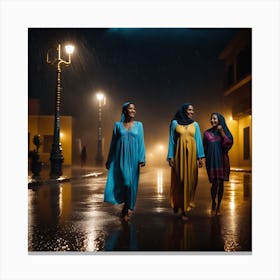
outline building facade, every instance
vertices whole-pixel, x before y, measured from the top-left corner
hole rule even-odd
[[[219,58],[225,62],[224,98],[229,109],[230,121],[228,121],[228,125],[234,137],[234,144],[229,154],[232,166],[249,169],[251,170],[252,160],[252,30],[249,28],[243,28],[222,52],[219,57]]]
[[[40,160],[46,165],[50,164],[50,155],[53,142],[54,116],[48,115],[40,115],[40,101],[36,99],[30,99],[28,105],[29,105],[28,112],[28,151],[32,151],[36,148],[33,142],[33,138],[35,135],[39,135],[42,142],[40,149],[39,147]],[[61,142],[63,158],[64,158],[63,164],[68,165],[72,164],[73,129],[73,121],[72,116],[60,116],[60,142]]]
[[[40,156],[41,161],[45,164],[49,164],[50,160],[50,154],[53,142],[53,136],[54,116],[39,116],[33,115],[28,117],[28,141],[29,151],[36,148],[33,143],[33,137],[38,134],[39,134],[42,141],[42,145],[39,150]],[[60,142],[61,142],[63,158],[64,158],[63,164],[68,165],[72,164],[72,116],[60,116]]]

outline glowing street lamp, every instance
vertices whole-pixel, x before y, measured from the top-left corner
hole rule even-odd
[[[51,56],[50,49],[47,53],[47,57],[46,59],[48,64],[54,65],[56,67],[57,75],[56,91],[55,102],[54,125],[53,140],[52,148],[50,158],[51,167],[50,174],[51,177],[58,177],[62,175],[62,166],[63,158],[61,145],[60,140],[60,111],[61,89],[61,68],[63,64],[67,66],[71,64],[71,56],[74,50],[74,46],[70,45],[65,46],[65,50],[68,55],[68,60],[62,59],[61,54],[61,46],[59,43],[56,49],[56,57]]]
[[[155,147],[156,158],[157,160],[157,165],[159,165],[159,166],[164,164],[165,162],[165,154],[166,150],[165,152],[166,147],[165,146],[161,144],[157,144]]]
[[[158,150],[161,152],[163,152],[164,148],[164,146],[160,144],[158,146]]]
[[[98,93],[97,92],[96,97],[98,101],[98,140],[97,147],[96,164],[98,165],[102,165],[103,163],[103,156],[102,137],[102,105],[105,105],[105,95],[102,93]]]

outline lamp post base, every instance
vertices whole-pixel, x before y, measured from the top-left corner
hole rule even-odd
[[[103,166],[103,140],[101,134],[101,125],[99,128],[99,132],[100,134],[98,140],[97,152],[96,157],[96,165],[99,166]]]
[[[50,177],[53,178],[57,178],[61,176],[62,174],[62,169],[63,157],[60,151],[59,153],[53,154],[52,152],[50,159],[51,166],[50,173]]]

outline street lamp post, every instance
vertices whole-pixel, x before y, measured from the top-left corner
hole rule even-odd
[[[98,93],[97,92],[96,97],[98,101],[98,140],[97,147],[96,164],[99,165],[99,166],[103,164],[103,155],[102,138],[102,101],[104,106],[105,101],[105,97],[103,93]]]
[[[50,158],[51,167],[50,172],[50,177],[58,177],[62,175],[62,166],[63,158],[61,145],[60,140],[60,113],[61,91],[61,69],[62,65],[71,65],[71,55],[74,50],[74,46],[69,45],[65,46],[65,49],[68,54],[68,60],[63,60],[61,56],[61,46],[59,43],[56,50],[58,55],[54,58],[50,58],[50,51],[47,52],[47,64],[51,64],[56,66],[57,77],[56,88],[55,103],[54,124],[53,141],[51,153]]]

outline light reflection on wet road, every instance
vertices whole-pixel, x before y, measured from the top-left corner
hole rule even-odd
[[[93,252],[108,251],[169,252],[236,252],[245,251],[250,252],[252,248],[251,241],[251,173],[232,172],[230,181],[226,182],[222,207],[222,212],[220,216],[211,216],[210,209],[211,204],[210,193],[210,186],[204,169],[200,169],[196,203],[196,208],[192,211],[189,221],[184,222],[174,215],[169,205],[169,191],[170,171],[168,167],[158,168],[144,167],[141,174],[136,208],[129,223],[122,222],[119,217],[121,206],[117,204],[113,206],[103,202],[103,193],[106,175],[96,178],[83,179],[65,183],[57,183],[47,184],[28,190],[29,204],[28,248],[30,252],[36,251],[43,252],[49,251],[53,252],[68,251]]]

